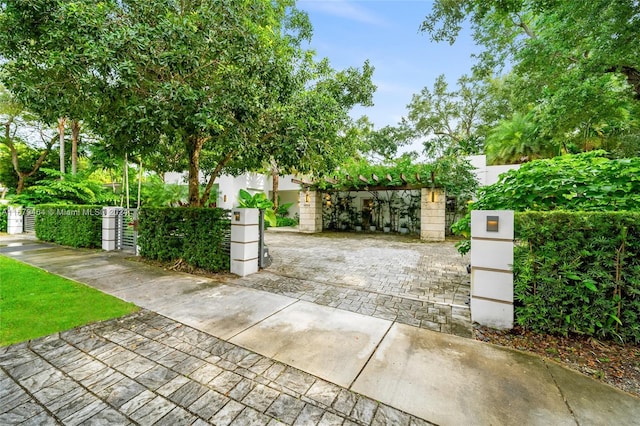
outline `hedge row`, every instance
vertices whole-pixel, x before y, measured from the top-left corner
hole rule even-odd
[[[138,243],[140,250],[140,255],[150,259],[165,261],[183,260],[192,266],[206,269],[212,271],[229,271],[230,267],[229,245],[230,227],[229,211],[221,209],[201,208],[143,208],[139,211],[138,224]]]
[[[517,323],[538,332],[559,333],[576,333],[607,338],[615,338],[625,341],[640,342],[640,212],[575,212],[555,211],[516,213],[516,246],[514,254],[514,281],[515,315]]]
[[[34,208],[35,220],[35,231],[38,239],[68,246],[90,248],[101,247],[102,241],[102,207],[95,205],[52,205],[40,205]]]
[[[5,207],[0,207],[0,232],[7,232],[8,222],[8,209],[5,205]]]

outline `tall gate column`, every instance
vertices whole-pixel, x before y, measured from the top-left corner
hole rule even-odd
[[[470,304],[472,321],[490,327],[504,329],[512,329],[514,320],[514,282],[512,268],[514,256],[514,211],[491,211],[473,210],[471,214],[471,299]]]
[[[243,277],[258,272],[259,266],[259,241],[260,237],[259,226],[259,210],[256,208],[237,208],[232,210],[231,225],[230,258],[230,272]]]
[[[21,206],[13,207],[15,206],[9,206],[7,210],[7,234],[19,234],[23,233],[23,229],[24,225],[23,221],[24,219],[23,214],[23,210]]]
[[[103,207],[102,212],[102,249],[106,251],[112,251],[117,249],[117,233],[118,229],[117,222],[120,217],[123,213],[125,209],[118,207]]]
[[[299,223],[299,232],[310,233],[315,233],[322,232],[323,225],[322,220],[322,197],[320,191],[311,191],[307,189],[299,192],[299,214],[300,218]]]
[[[446,199],[444,190],[440,188],[422,188],[421,193],[421,208],[420,221],[421,219],[420,236],[421,240],[432,241],[436,242],[441,241],[445,241],[446,211]]]

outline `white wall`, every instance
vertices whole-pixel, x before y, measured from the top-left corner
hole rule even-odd
[[[480,186],[486,186],[491,185],[497,182],[501,174],[514,169],[519,169],[520,164],[488,166],[486,163],[486,155],[467,156],[467,158],[473,167],[475,167],[475,173]]]
[[[217,206],[226,209],[231,209],[237,206],[238,193],[240,189],[244,189],[253,194],[260,192],[265,192],[270,198],[272,189],[272,180],[270,175],[264,175],[257,173],[246,173],[236,177],[229,175],[221,175],[216,180],[218,191]],[[299,185],[292,182],[292,178],[297,178],[293,175],[282,175],[279,180],[279,190],[282,203],[291,202],[295,203],[290,209],[290,217],[294,217],[296,213],[299,213],[298,199]],[[187,173],[171,172],[165,173],[165,183],[172,184],[187,185]],[[201,175],[200,180],[202,184],[207,184]]]

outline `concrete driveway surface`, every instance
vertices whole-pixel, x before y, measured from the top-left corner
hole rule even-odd
[[[433,300],[424,281],[412,269],[424,264],[419,250],[427,247],[440,254],[445,248],[409,242],[293,235],[268,235],[267,242],[276,260],[272,268],[249,277],[219,280],[167,271],[127,259],[127,255],[90,250],[74,250],[17,237],[0,237],[0,253],[89,285],[143,307],[141,312],[124,318],[98,323],[0,349],[0,424],[133,424],[297,425],[547,424],[636,424],[640,416],[640,399],[541,358],[450,334],[455,330],[464,330],[464,314],[459,314],[460,327],[449,325],[438,309],[465,309],[454,299]],[[362,267],[349,256],[339,259],[340,248],[372,260],[382,258],[387,244],[397,256],[398,273],[409,277],[393,280],[394,261],[388,261],[386,268]],[[441,315],[441,333],[427,328],[417,314],[404,314],[411,307],[425,315]],[[292,250],[299,256],[289,264],[285,259]],[[317,255],[312,265],[304,262],[315,249]],[[335,270],[323,269],[333,263]]]

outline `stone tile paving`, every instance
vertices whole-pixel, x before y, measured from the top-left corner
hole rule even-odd
[[[468,258],[460,256],[452,243],[425,243],[407,238],[380,235],[374,238],[366,235],[336,233],[317,235],[308,235],[278,232],[267,232],[265,239],[274,262],[269,268],[258,273],[233,281],[237,284],[337,308],[441,332],[467,337],[472,337],[470,313],[467,303],[470,295],[470,279],[466,269]]]
[[[283,364],[244,349],[149,311],[144,310],[130,316],[87,326],[27,342],[0,348],[0,424],[66,424],[221,425],[410,425],[415,426],[432,424],[423,420]]]

